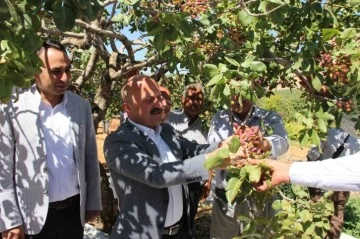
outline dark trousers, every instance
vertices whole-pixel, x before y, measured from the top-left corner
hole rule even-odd
[[[333,201],[334,205],[334,213],[330,218],[330,229],[327,234],[325,238],[326,239],[338,239],[340,238],[343,227],[344,221],[344,209],[350,195],[350,192],[346,191],[334,191],[334,192],[330,199]],[[317,201],[321,197],[323,196],[323,190],[316,188],[309,187],[309,191],[311,198],[313,201]]]
[[[25,235],[25,239],[83,239],[84,229],[81,223],[80,214],[80,201],[78,196],[75,201],[69,206],[65,208],[58,209],[54,208],[49,208],[46,220],[44,226],[39,234],[33,235]]]
[[[183,225],[182,226],[177,234],[173,235],[163,235],[161,239],[188,239],[190,238],[187,232],[186,227],[187,226]]]
[[[196,182],[188,184],[189,193],[190,205],[190,226],[193,232],[194,232],[195,221],[196,213],[197,215],[198,206],[202,189],[202,184],[201,186],[200,182]]]

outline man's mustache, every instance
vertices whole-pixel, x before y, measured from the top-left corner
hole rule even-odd
[[[164,109],[160,108],[155,108],[151,110],[150,113],[151,114],[158,114],[162,113]]]

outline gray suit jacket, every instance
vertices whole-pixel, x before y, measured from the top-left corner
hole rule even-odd
[[[190,141],[180,136],[169,124],[162,124],[161,136],[172,151],[178,161],[170,163],[162,163],[158,150],[154,142],[148,137],[143,134],[141,130],[126,120],[118,129],[107,137],[104,144],[104,151],[116,193],[119,199],[119,214],[110,237],[111,238],[120,238],[124,239],[131,238],[137,239],[148,238],[154,239],[161,238],[166,216],[169,199],[167,187],[172,185],[183,184],[185,199],[185,224],[187,228],[189,236],[192,234],[188,221],[189,216],[187,183],[204,180],[204,165],[205,157],[202,153],[214,150],[218,144],[206,145],[199,145]]]
[[[47,215],[49,200],[47,192],[48,186],[48,179],[46,153],[44,134],[40,126],[39,107],[39,100],[35,98],[36,87],[34,86],[19,95],[19,99],[6,105],[0,105],[0,200],[0,232],[23,224],[26,234],[38,234],[43,226]],[[99,166],[98,160],[96,142],[90,106],[88,102],[79,96],[70,92],[66,92],[68,114],[71,119],[72,135],[74,146],[74,158],[76,162],[81,201],[81,218],[83,225],[85,222],[85,210],[101,210]]]

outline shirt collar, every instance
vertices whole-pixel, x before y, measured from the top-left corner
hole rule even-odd
[[[129,118],[128,117],[129,122],[138,128],[147,136],[153,135],[154,136],[160,135],[162,129],[161,125],[156,126],[154,131],[153,129],[152,129],[143,125],[136,123]]]
[[[68,100],[66,92],[65,94],[64,92],[62,101],[58,104],[59,106],[64,105],[62,106],[66,107]],[[36,99],[39,103],[43,104],[43,102],[41,98],[41,96],[37,88],[36,87],[35,94]]]

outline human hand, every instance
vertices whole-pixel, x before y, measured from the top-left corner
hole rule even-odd
[[[212,181],[209,180],[205,181],[205,182],[201,189],[200,200],[205,200],[208,196],[210,192],[211,188],[211,182]]]
[[[262,180],[252,186],[258,191],[265,191],[270,189],[281,184],[290,182],[289,170],[291,165],[291,163],[282,162],[275,160],[270,159],[266,159],[264,164],[266,164],[271,167],[272,170],[271,183],[269,186],[266,181]],[[247,161],[251,164],[256,165],[260,164],[261,163],[265,161],[262,160],[248,159]]]
[[[86,222],[92,222],[98,219],[100,215],[100,211],[92,210],[87,210],[85,214],[85,218]]]
[[[252,146],[255,148],[259,149],[263,152],[267,152],[271,150],[271,143],[265,138],[263,136],[260,131],[259,133],[258,131],[258,137],[252,142]],[[251,149],[252,148],[248,149],[251,150]]]
[[[25,237],[23,227],[22,225],[15,227],[8,230],[2,232],[2,239],[25,239]]]

